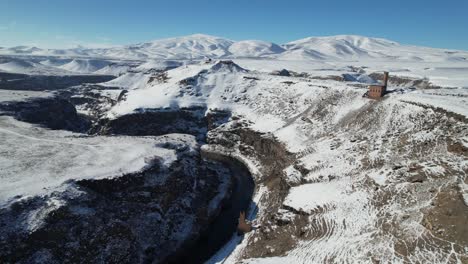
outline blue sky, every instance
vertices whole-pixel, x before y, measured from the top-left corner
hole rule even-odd
[[[468,0],[404,0],[382,1],[368,0],[336,1],[338,0],[314,1],[284,0],[280,1],[240,0],[225,1],[221,0],[171,0],[167,1],[77,0],[0,0],[0,46],[29,45],[54,48],[81,45],[96,47],[144,42],[162,38],[199,33],[221,36],[235,40],[258,39],[275,42],[279,44],[310,36],[324,36],[342,34],[352,34],[386,38],[403,43],[436,47],[468,50]]]

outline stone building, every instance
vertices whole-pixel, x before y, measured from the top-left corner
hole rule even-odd
[[[387,90],[387,86],[389,74],[388,72],[384,72],[383,83],[382,85],[371,85],[370,84],[369,89],[367,94],[369,98],[379,98],[383,97]]]

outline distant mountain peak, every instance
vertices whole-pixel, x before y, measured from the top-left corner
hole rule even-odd
[[[400,45],[397,42],[382,38],[371,37],[356,35],[336,35],[332,36],[317,36],[315,37],[313,36],[305,38],[290,42],[284,45],[286,45],[295,43],[316,42],[341,42],[345,41],[351,43],[355,45],[359,45],[363,43],[367,43],[371,42],[378,43],[384,43],[388,45]]]
[[[229,52],[235,56],[240,57],[259,57],[268,56],[272,55],[279,54],[285,51],[284,48],[274,43],[258,40],[245,40],[243,41],[239,41],[232,44],[229,48]]]
[[[186,37],[199,38],[203,38],[220,39],[227,39],[222,37],[211,35],[199,33],[194,33],[196,34],[193,34],[185,36]]]
[[[217,40],[231,42],[235,42],[233,41],[222,37],[205,34],[197,33],[195,34],[188,35],[182,36],[178,36],[166,38],[158,39],[150,41],[149,43],[155,43],[166,42],[175,41],[194,40]]]

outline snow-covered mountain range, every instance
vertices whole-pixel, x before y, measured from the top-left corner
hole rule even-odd
[[[0,48],[0,54],[7,55],[22,55],[100,57],[124,59],[172,59],[185,60],[210,58],[214,59],[227,58],[276,58],[284,60],[354,60],[358,59],[416,61],[468,61],[468,52],[462,51],[441,49],[404,45],[390,40],[351,35],[342,35],[326,37],[311,37],[298,40],[281,45],[270,42],[254,40],[235,41],[219,37],[201,34],[195,34],[187,36],[163,39],[145,43],[109,48],[92,49],[81,47],[70,49],[43,49],[35,47],[25,46],[6,48]]]

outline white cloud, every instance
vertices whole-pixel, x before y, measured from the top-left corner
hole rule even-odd
[[[118,46],[112,43],[111,44],[111,39],[106,37],[96,37],[95,40],[85,41],[80,40],[76,37],[74,36],[60,35],[56,35],[55,38],[58,41],[55,43],[53,48],[74,48],[78,47],[95,48],[106,48]]]
[[[105,37],[99,37],[95,38],[98,39],[100,41],[106,42],[110,42],[111,40],[111,38]]]
[[[12,21],[8,23],[3,25],[0,25],[0,31],[4,31],[12,29],[15,27],[16,27],[17,23],[16,21]]]

